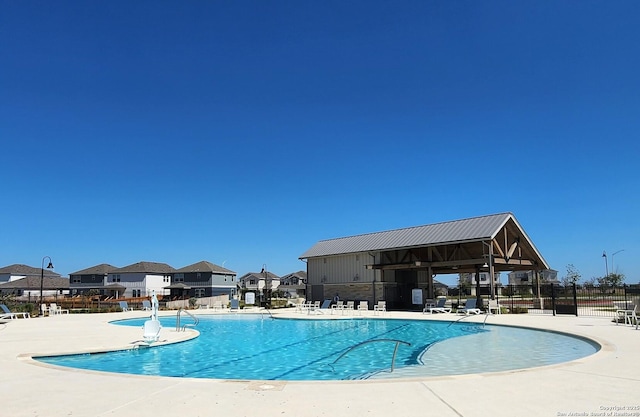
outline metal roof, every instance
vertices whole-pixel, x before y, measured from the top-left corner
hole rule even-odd
[[[513,219],[516,224],[518,224],[511,212],[496,214],[434,224],[339,238],[320,241],[300,256],[300,259],[343,254],[436,245],[446,243],[484,240],[493,238],[509,219]]]

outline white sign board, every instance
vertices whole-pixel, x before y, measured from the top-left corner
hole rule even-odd
[[[247,292],[245,295],[245,304],[250,305],[256,304],[255,303],[255,293],[251,292]]]
[[[418,289],[412,289],[412,304],[417,305],[421,305],[422,303],[422,289],[416,288]]]

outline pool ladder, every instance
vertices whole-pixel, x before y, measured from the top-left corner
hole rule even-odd
[[[187,327],[196,327],[199,323],[199,319],[195,316],[183,308],[180,308],[177,313],[176,322],[176,331],[185,331]],[[181,313],[185,312],[188,316],[190,316],[194,321],[194,323],[187,323],[181,326]]]
[[[400,344],[403,344],[411,347],[411,343],[405,341],[394,339],[374,339],[372,340],[368,340],[357,344],[351,347],[340,355],[336,360],[328,365],[335,371],[334,365],[341,359],[349,353],[355,349],[367,344],[377,342],[391,342],[395,343],[395,347],[393,353],[391,364],[390,372],[394,371],[395,364],[395,360],[397,355],[397,351]]]

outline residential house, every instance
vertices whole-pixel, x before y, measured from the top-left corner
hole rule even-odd
[[[62,278],[60,274],[56,273],[49,269],[37,268],[22,264],[14,264],[0,268],[0,293],[10,293],[19,296],[33,297],[40,296],[40,287],[43,289],[42,296],[50,296],[68,293],[68,279]]]
[[[70,279],[69,288],[72,295],[81,294],[86,294],[92,291],[102,295],[115,295],[109,293],[110,289],[116,284],[111,284],[111,287],[108,286],[108,273],[119,268],[112,265],[103,263],[70,274]]]
[[[282,276],[280,279],[280,284],[277,289],[284,293],[287,298],[305,297],[306,291],[307,274],[306,271],[298,271]]]
[[[105,288],[115,284],[122,287],[122,292],[119,296],[130,297],[143,297],[151,295],[152,290],[155,290],[157,294],[163,294],[163,289],[171,284],[171,278],[175,271],[169,264],[143,261],[120,268],[114,269],[109,271]]]
[[[238,287],[242,293],[250,291],[256,293],[256,298],[262,302],[267,296],[266,292],[272,291],[278,288],[280,284],[280,277],[270,272],[262,271],[264,272],[249,272],[238,279]]]
[[[514,271],[508,273],[508,279],[509,285],[536,285],[535,276],[535,271],[528,270],[530,271]],[[540,271],[539,270],[541,284],[556,284],[556,285],[560,283],[557,277],[558,271],[551,269],[545,269]]]
[[[221,266],[205,261],[201,261],[176,270],[173,275],[172,284],[164,287],[171,290],[171,296],[180,296],[185,295],[201,298],[222,295],[228,295],[230,298],[236,294],[237,288],[236,273]]]

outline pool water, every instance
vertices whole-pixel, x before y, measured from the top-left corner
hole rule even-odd
[[[86,354],[35,358],[50,364],[110,372],[178,377],[229,379],[284,380],[344,380],[449,375],[518,369],[569,361],[595,353],[599,346],[586,340],[562,334],[527,329],[467,323],[413,320],[377,319],[318,320],[275,319],[245,314],[200,316],[199,337],[186,342],[149,348],[94,354]],[[175,318],[162,318],[163,331],[175,331]],[[142,326],[144,319],[114,322],[121,325]]]

